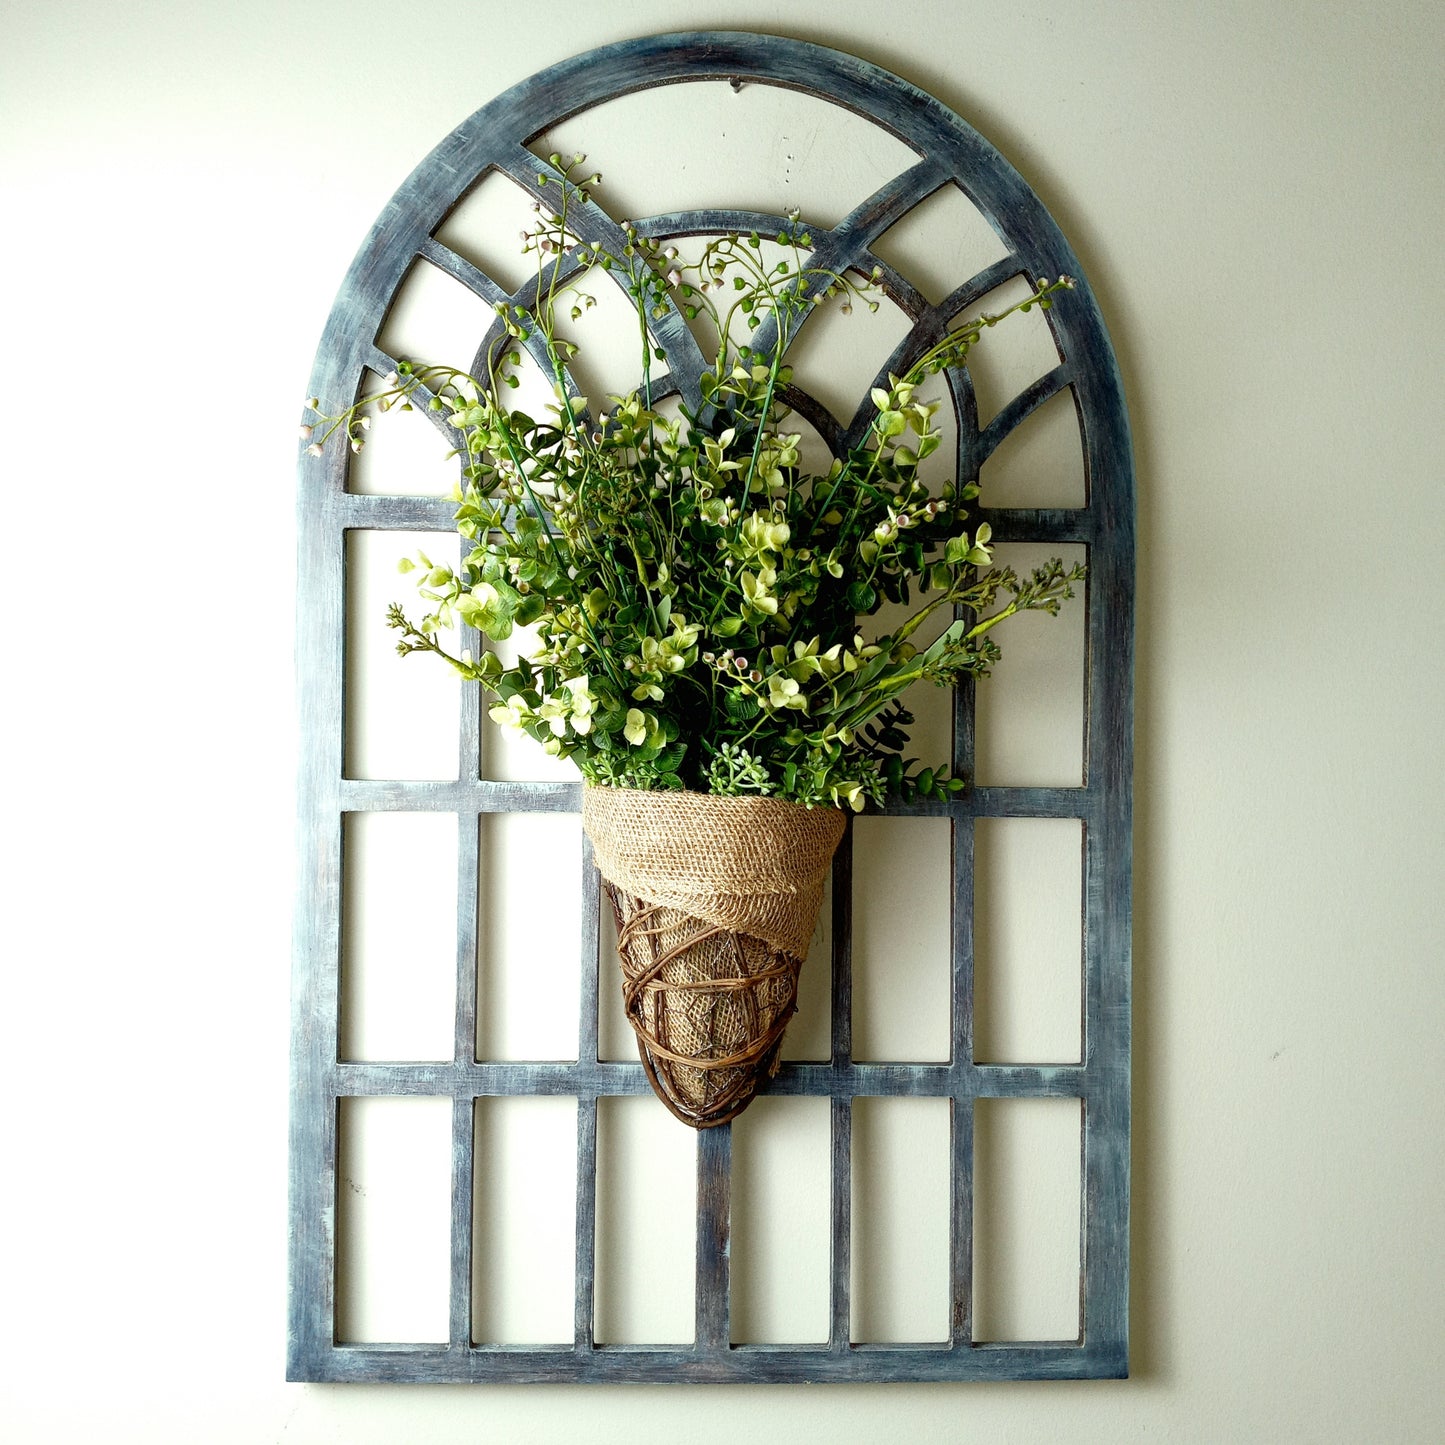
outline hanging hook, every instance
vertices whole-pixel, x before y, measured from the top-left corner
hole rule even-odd
[[[732,90],[735,94],[740,92],[742,88],[742,82],[737,76],[729,77],[729,84]]]

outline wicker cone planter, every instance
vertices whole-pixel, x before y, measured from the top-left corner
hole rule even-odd
[[[625,1012],[637,1036],[639,1054],[654,1092],[676,1116],[697,1129],[734,1119],[750,1102],[762,1081],[776,1072],[785,1026],[795,1010],[798,979],[820,908],[825,878],[846,824],[842,812],[753,797],[722,798],[691,792],[649,792],[591,787],[584,789],[583,821],[615,912]]]

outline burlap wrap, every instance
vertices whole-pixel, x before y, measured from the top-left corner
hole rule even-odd
[[[718,797],[686,791],[653,792],[587,787],[583,797],[583,825],[591,841],[599,870],[611,883],[648,903],[675,908],[717,926],[748,933],[777,950],[805,959],[816,921],[828,869],[845,827],[844,815],[836,808],[810,808],[762,797]]]
[[[650,792],[589,787],[584,790],[583,823],[609,891],[618,925],[624,1005],[652,1086],[672,1111],[696,1128],[724,1122],[745,1108],[762,1079],[776,1071],[784,1027],[795,1008],[798,974],[816,922],[828,869],[846,825],[842,812],[759,798],[722,798],[682,791]]]

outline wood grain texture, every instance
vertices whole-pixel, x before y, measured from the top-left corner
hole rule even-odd
[[[387,204],[346,275],[321,339],[310,390],[334,413],[396,362],[376,345],[386,312],[416,257],[424,257],[487,302],[529,303],[533,282],[513,294],[435,239],[438,226],[491,166],[534,195],[538,162],[524,146],[549,126],[618,95],[705,78],[792,88],[839,104],[902,138],[920,158],[829,229],[813,227],[820,262],[882,269],[881,285],[914,325],[879,373],[902,370],[962,309],[1012,277],[1076,276],[1079,288],[1049,315],[1061,361],[980,428],[968,373],[950,373],[961,476],[973,476],[1008,434],[1060,389],[1071,388],[1082,433],[1087,501],[1080,509],[980,509],[999,541],[1078,542],[1088,548],[1085,775],[1082,787],[979,787],[958,798],[896,807],[895,813],[952,819],[952,1058],[946,1063],[855,1063],[852,1058],[852,829],[833,865],[831,1050],[828,1063],[784,1063],[771,1090],[831,1099],[830,1329],[827,1344],[809,1347],[730,1343],[731,1126],[699,1136],[696,1337],[692,1347],[596,1346],[593,1328],[598,1098],[647,1092],[640,1064],[599,1061],[597,1031],[598,961],[599,892],[589,853],[583,859],[579,1055],[570,1062],[480,1062],[476,1059],[478,818],[487,812],[579,812],[579,786],[482,779],[477,690],[463,689],[457,779],[439,782],[366,781],[345,776],[345,535],[350,528],[450,531],[452,505],[443,499],[348,493],[346,449],[300,458],[298,664],[302,749],[292,1013],[288,1379],[369,1382],[797,1382],[1117,1377],[1127,1373],[1134,487],[1128,423],[1119,375],[1103,319],[1074,252],[1025,182],[984,138],[930,96],[857,58],[789,39],[742,33],[662,35],[603,48],[543,71],[480,109],[437,146]],[[391,809],[458,814],[457,1010],[450,1063],[341,1063],[337,1055],[343,814]],[[450,1341],[442,1345],[337,1346],[334,1332],[337,1112],[342,1097],[435,1094],[453,1099]],[[1083,1062],[979,1065],[972,1058],[973,820],[980,817],[1077,818],[1083,822]],[[974,1100],[1076,1096],[1083,1103],[1080,1339],[974,1345],[971,1330]],[[479,1096],[575,1095],[578,1109],[574,1341],[570,1346],[478,1347],[471,1342],[473,1107]],[[944,1345],[850,1343],[852,1099],[868,1095],[951,1099],[950,1332]],[[1009,250],[936,306],[868,248],[890,226],[947,182],[957,182]],[[649,236],[741,229],[776,235],[786,218],[723,209],[635,218]],[[695,404],[702,358],[676,313],[658,324],[674,358],[671,385]],[[869,418],[866,398],[841,422],[801,392],[786,397],[836,449],[860,438]],[[954,697],[954,767],[973,764],[973,688]],[[593,206],[576,217],[583,235],[615,240],[617,222]]]

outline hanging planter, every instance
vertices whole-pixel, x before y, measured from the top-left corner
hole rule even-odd
[[[724,1123],[743,1110],[764,1080],[776,1073],[785,1027],[795,1010],[799,977],[817,919],[827,872],[845,827],[845,816],[835,808],[809,808],[772,799],[587,787],[581,816],[616,917],[624,1008],[649,1080],[656,1094],[678,1118],[698,1129]]]

